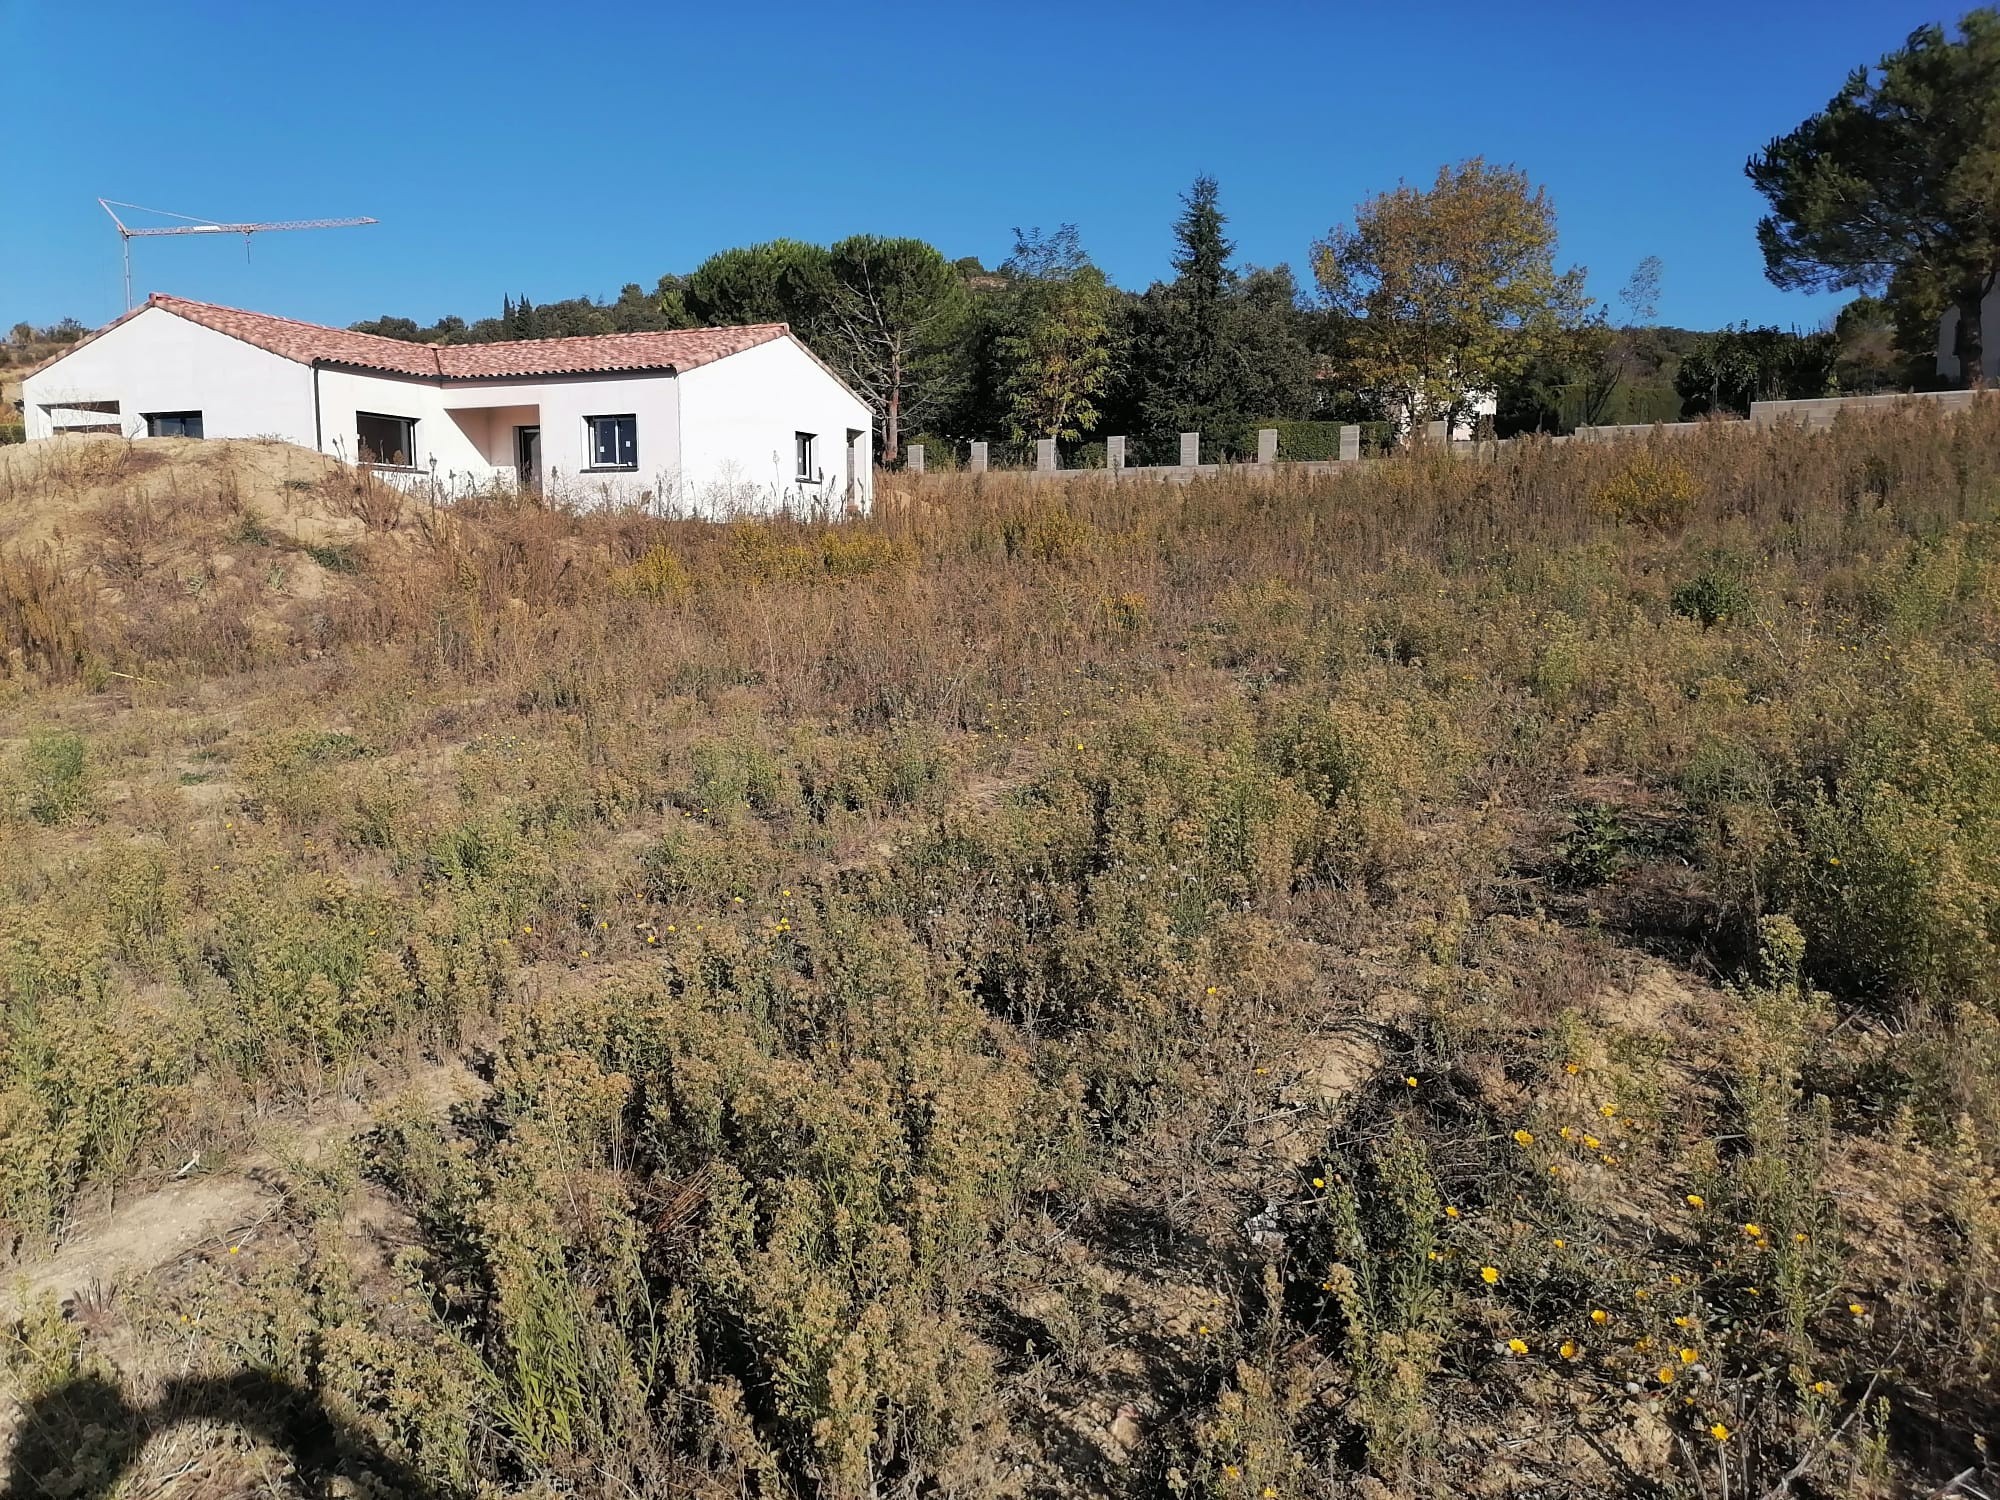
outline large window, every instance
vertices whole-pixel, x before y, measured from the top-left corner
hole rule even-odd
[[[360,461],[365,464],[393,467],[414,467],[417,461],[414,437],[415,419],[357,411],[356,422]]]
[[[631,414],[586,417],[586,425],[591,467],[595,469],[635,469],[637,465],[636,440],[636,416]]]
[[[42,408],[49,418],[52,432],[56,434],[75,433],[122,433],[124,429],[120,420],[120,403],[115,400],[70,400],[54,403],[43,403]]]
[[[184,411],[180,412],[161,412],[144,414],[148,437],[178,437],[203,438],[203,419],[201,411]]]
[[[816,482],[818,475],[815,458],[816,434],[798,431],[795,435],[796,459],[795,477],[802,482]]]

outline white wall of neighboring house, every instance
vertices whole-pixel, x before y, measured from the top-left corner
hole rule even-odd
[[[144,413],[202,411],[205,437],[273,437],[308,447],[314,444],[310,371],[304,366],[156,307],[146,309],[22,381],[26,436],[31,440],[49,437],[61,427],[81,425],[74,402],[117,402],[118,414],[104,418],[128,438],[145,436]]]
[[[681,465],[679,379],[659,372],[447,384],[348,370],[322,369],[318,375],[322,449],[353,462],[361,455],[356,416],[362,412],[415,419],[415,448],[409,468],[425,483],[434,475],[449,490],[514,478],[516,427],[539,426],[543,483],[554,493],[589,503],[636,503],[650,497],[668,504],[679,490]],[[593,470],[586,417],[630,415],[636,418],[636,468]]]
[[[1983,362],[1989,380],[2000,376],[2000,284],[1984,297],[1981,306],[1981,326],[1983,337]],[[1947,310],[1941,318],[1936,356],[1936,372],[1943,378],[1962,383],[1960,360],[1956,351],[1958,313],[1956,307]]]
[[[871,506],[873,477],[872,426],[870,410],[791,336],[785,336],[688,371],[680,377],[682,437],[681,472],[683,505],[693,513],[709,515],[785,508],[838,515],[849,504],[864,510]],[[814,476],[802,483],[797,472],[796,437],[801,431],[814,434]]]
[[[1490,390],[1471,391],[1463,398],[1462,409],[1451,417],[1446,437],[1453,442],[1470,441],[1476,436],[1480,419],[1497,416],[1497,394]],[[1408,436],[1413,426],[1409,407],[1396,407],[1392,420],[1398,439]]]

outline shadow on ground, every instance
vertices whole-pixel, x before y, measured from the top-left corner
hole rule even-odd
[[[186,1378],[170,1382],[151,1407],[134,1407],[114,1383],[90,1376],[67,1382],[27,1405],[0,1493],[0,1500],[38,1500],[59,1495],[66,1500],[100,1500],[111,1495],[130,1472],[148,1440],[180,1424],[206,1421],[229,1423],[283,1452],[291,1460],[304,1493],[322,1497],[335,1477],[370,1476],[377,1492],[415,1500],[448,1500],[362,1432],[335,1417],[304,1387],[271,1375],[248,1371],[224,1377]]]

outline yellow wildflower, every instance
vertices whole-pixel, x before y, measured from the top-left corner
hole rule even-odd
[[[1496,1284],[1499,1279],[1500,1274],[1496,1267],[1490,1266],[1483,1266],[1480,1273],[1482,1281],[1489,1286]]]
[[[1513,1134],[1513,1138],[1518,1145],[1527,1146],[1533,1144],[1534,1136],[1525,1129],[1517,1129]]]
[[[1709,1431],[1712,1437],[1719,1442],[1728,1440],[1731,1431],[1724,1423],[1717,1421],[1710,1426]]]
[[[1525,1355],[1528,1351],[1528,1346],[1524,1341],[1517,1337],[1509,1339],[1507,1347],[1513,1355]]]

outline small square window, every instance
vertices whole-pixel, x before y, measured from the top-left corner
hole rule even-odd
[[[637,467],[636,440],[636,416],[631,414],[586,417],[591,467],[598,469],[633,469]]]
[[[201,411],[144,413],[148,437],[178,437],[203,438],[203,420]]]
[[[818,474],[815,458],[816,434],[798,431],[795,435],[796,453],[796,476],[799,481],[816,482]]]
[[[416,452],[414,438],[415,419],[398,416],[357,412],[356,423],[360,462],[377,466],[407,468],[416,466]]]

